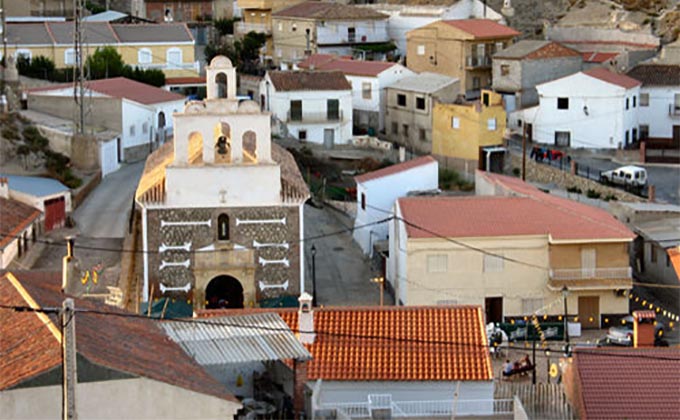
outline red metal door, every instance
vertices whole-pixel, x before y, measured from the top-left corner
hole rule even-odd
[[[45,230],[50,231],[57,228],[63,227],[65,222],[65,201],[64,197],[60,197],[53,199],[47,200],[44,202],[45,212]]]

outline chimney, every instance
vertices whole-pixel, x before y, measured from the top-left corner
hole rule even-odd
[[[0,198],[10,199],[9,198],[9,187],[8,178],[4,177],[0,177]]]
[[[634,321],[633,340],[633,344],[635,348],[653,347],[655,340],[655,320],[656,316],[654,311],[634,311],[633,314]]]
[[[313,297],[304,291],[299,298],[298,327],[299,341],[304,344],[313,344],[315,340],[314,325],[314,316],[312,306]]]
[[[69,236],[66,237],[67,249],[67,254],[63,257],[62,264],[62,292],[71,295],[77,295],[77,286],[81,273],[79,261],[74,255],[74,237]]]

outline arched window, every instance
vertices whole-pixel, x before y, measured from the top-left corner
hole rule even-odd
[[[248,130],[242,137],[243,151],[244,161],[253,163],[257,162],[257,141],[256,134],[253,130]]]
[[[222,213],[218,217],[218,224],[217,222],[218,230],[218,240],[229,240],[229,218],[227,214]]]
[[[138,52],[138,64],[151,64],[152,62],[152,53],[150,49],[146,48],[141,48]]]
[[[215,77],[215,83],[217,87],[217,97],[220,98],[227,98],[228,91],[227,88],[227,78],[226,74],[222,73],[218,73]]]

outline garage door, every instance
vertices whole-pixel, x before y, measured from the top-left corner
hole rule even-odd
[[[578,317],[583,329],[596,329],[600,327],[599,297],[595,296],[580,296],[578,299]]]
[[[45,212],[45,230],[48,231],[59,228],[64,226],[65,222],[65,201],[64,197],[60,197],[53,199],[47,200],[44,202]]]
[[[118,147],[116,138],[107,142],[102,142],[100,148],[100,161],[101,165],[102,177],[104,177],[113,172],[119,169]]]

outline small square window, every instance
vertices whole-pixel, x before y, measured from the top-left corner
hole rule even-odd
[[[506,76],[509,75],[510,71],[510,66],[508,65],[502,65],[500,66],[501,74],[502,76]]]
[[[400,106],[405,107],[406,105],[406,95],[404,94],[397,94],[397,105]]]
[[[134,136],[136,131],[134,125],[131,125],[129,131],[131,136]]]
[[[416,108],[420,110],[425,110],[425,98],[423,97],[416,97]]]
[[[564,110],[569,109],[569,98],[561,97],[562,98],[557,98],[557,109],[561,109]]]
[[[425,45],[418,45],[417,48],[417,55],[425,55]]]
[[[461,128],[460,127],[460,119],[457,117],[452,117],[452,128],[457,129]]]
[[[365,99],[371,99],[372,97],[372,84],[369,82],[363,82],[362,85],[362,98]]]
[[[489,118],[487,121],[487,127],[488,131],[495,131],[496,129],[496,119],[494,118]]]
[[[640,93],[640,106],[643,107],[648,107],[649,105],[649,93]]]
[[[427,273],[446,273],[448,270],[448,259],[446,254],[438,254],[434,255],[427,255]]]
[[[408,138],[409,136],[409,125],[405,124],[402,125],[403,133],[404,138]]]
[[[307,140],[307,131],[305,130],[301,130],[298,132],[298,136],[299,140],[303,140],[303,141]]]
[[[392,129],[392,133],[393,135],[397,135],[398,133],[398,123],[396,122],[392,122],[392,126],[391,124]]]
[[[419,131],[419,137],[420,141],[426,141],[427,139],[426,131],[424,128],[420,128]]]

